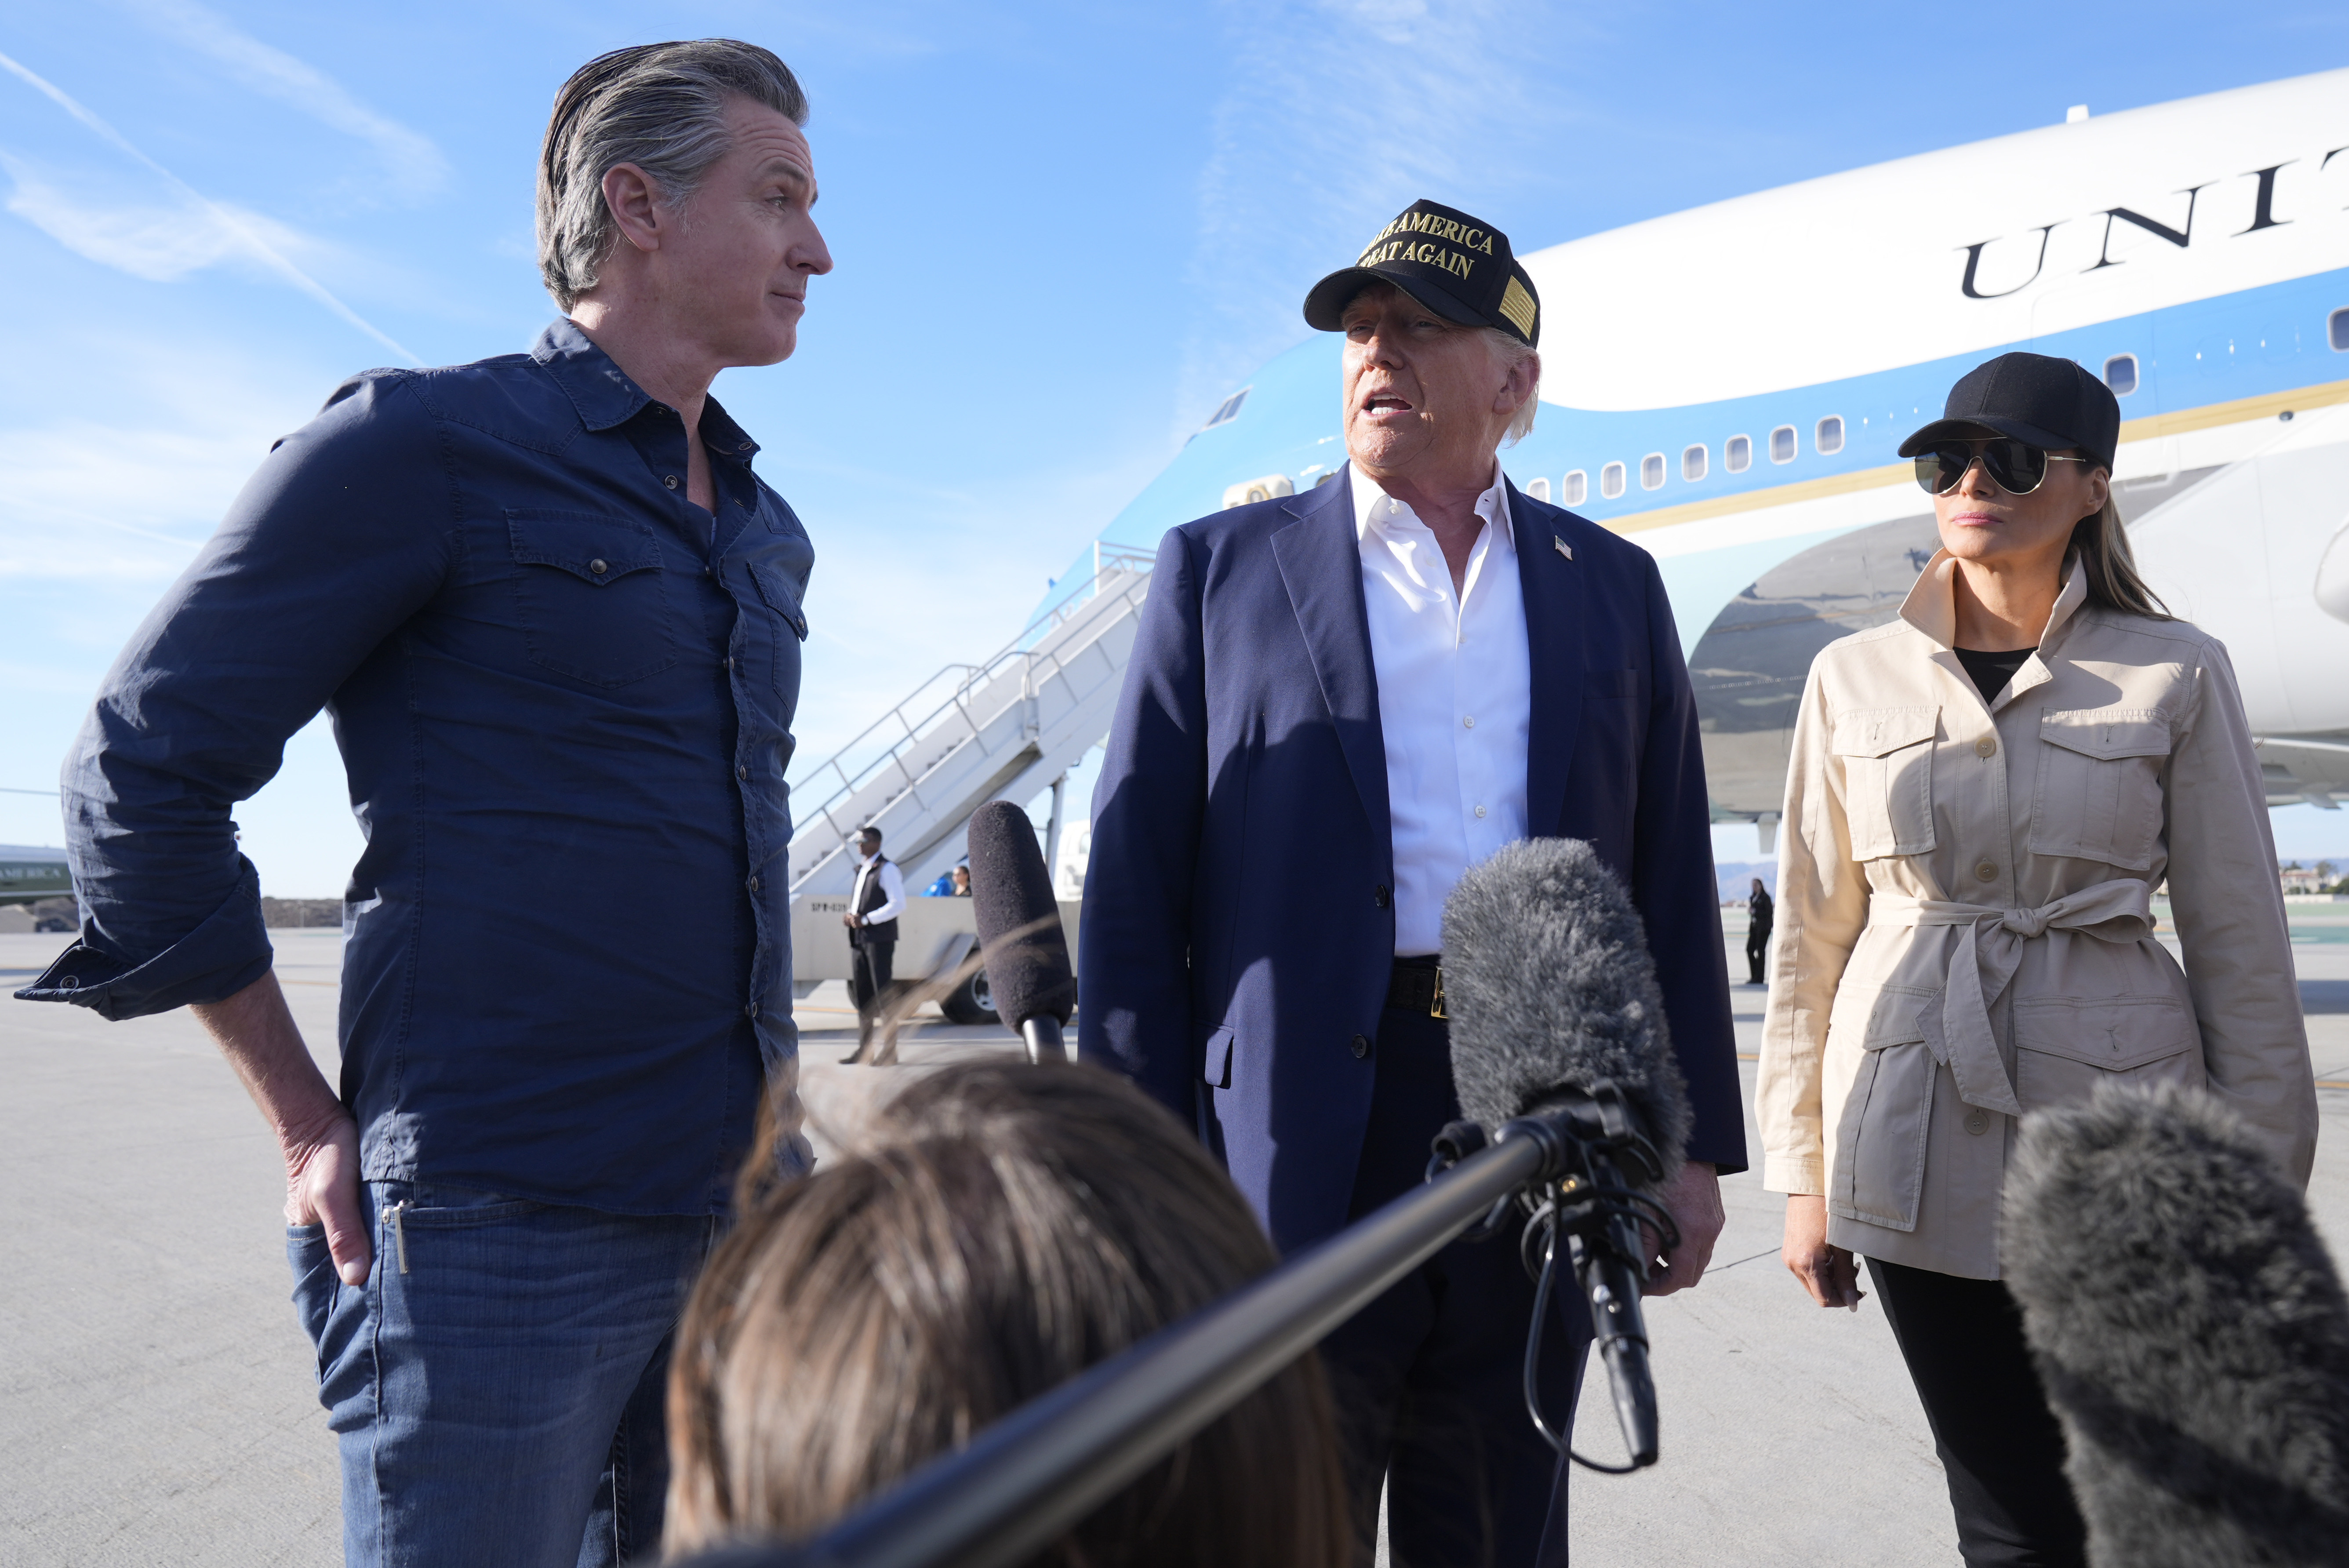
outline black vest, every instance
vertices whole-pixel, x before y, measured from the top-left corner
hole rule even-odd
[[[890,863],[883,857],[876,857],[865,879],[863,896],[857,899],[854,913],[862,917],[888,902],[880,874],[881,867]],[[870,926],[861,925],[854,929],[854,934],[860,942],[895,942],[898,933],[897,920],[894,918],[887,921]]]

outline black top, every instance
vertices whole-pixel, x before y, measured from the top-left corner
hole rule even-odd
[[[1954,648],[1954,652],[1979,690],[1986,704],[1992,702],[2019,669],[2037,649],[2033,649],[1996,651],[1985,651]]]

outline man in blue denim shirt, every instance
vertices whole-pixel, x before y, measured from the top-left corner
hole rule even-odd
[[[559,95],[542,155],[539,233],[546,283],[566,312],[529,352],[446,369],[356,376],[307,427],[279,442],[199,559],[150,615],[110,673],[63,773],[83,938],[22,997],[80,1003],[118,1020],[191,1004],[234,1064],[283,1145],[296,1300],[342,1452],[348,1563],[611,1563],[657,1546],[666,1472],[660,1415],[671,1324],[719,1223],[763,1098],[778,1119],[784,1166],[803,1168],[789,988],[786,787],[812,545],[792,510],[750,471],[756,446],[707,394],[720,368],[776,363],[792,353],[809,278],[832,265],[809,209],[816,195],[802,92],[781,60],[752,46],[709,40],[616,51],[586,66]],[[254,867],[237,853],[229,810],[273,776],[286,739],[323,707],[332,713],[366,846],[347,892],[339,1095],[315,1067],[273,976]]]

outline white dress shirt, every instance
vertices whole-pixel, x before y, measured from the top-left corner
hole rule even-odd
[[[1439,952],[1443,903],[1466,868],[1527,834],[1526,773],[1531,698],[1529,653],[1520,577],[1506,489],[1496,460],[1493,485],[1479,497],[1475,510],[1485,523],[1474,546],[1458,596],[1436,536],[1408,505],[1389,496],[1357,467],[1350,476],[1386,763],[1394,875],[1395,950],[1399,957]]]
[[[895,862],[882,860],[878,868],[885,902],[862,919],[862,924],[868,926],[885,923],[897,917],[904,904],[902,872]],[[851,912],[862,900],[877,857],[861,859],[850,899]]]

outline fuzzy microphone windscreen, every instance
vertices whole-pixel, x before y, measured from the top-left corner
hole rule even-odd
[[[2206,1564],[2349,1564],[2349,1303],[2297,1189],[2285,1180],[2240,1121],[2209,1095],[2169,1085],[2153,1091],[2108,1083],[2088,1103],[2026,1116],[2003,1191],[2002,1274],[2023,1310],[2026,1334],[2068,1443],[2067,1472],[2089,1528],[2089,1562],[2102,1568],[2206,1568]]]
[[[1623,887],[1587,842],[1570,839],[1537,839],[1513,843],[1463,876],[1445,905],[1442,966],[1454,1080],[1463,1114],[1491,1130],[1559,1091],[1609,1080],[1620,1087],[1671,1173],[1682,1164],[1692,1116],[1640,917]]]
[[[968,822],[968,845],[974,916],[998,1016],[1014,1030],[1028,1020],[1049,1015],[1065,1024],[1075,1009],[1075,987],[1065,935],[1034,826],[1025,811],[1009,802],[995,801],[980,806]]]

